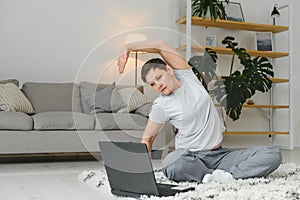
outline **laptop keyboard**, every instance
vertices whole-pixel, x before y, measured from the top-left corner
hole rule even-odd
[[[171,189],[172,186],[173,188],[173,186],[161,184],[157,184],[157,188],[160,195],[164,196],[168,196],[176,194],[178,191]]]

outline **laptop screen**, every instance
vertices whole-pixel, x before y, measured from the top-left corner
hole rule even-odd
[[[146,145],[142,143],[113,142],[99,142],[102,156],[106,170],[110,185],[111,189],[144,194],[158,194],[155,177],[153,172],[152,165],[147,149]]]

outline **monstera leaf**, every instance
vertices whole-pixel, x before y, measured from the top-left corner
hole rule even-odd
[[[217,77],[216,72],[217,63],[216,65],[217,57],[216,53],[211,50],[210,48],[206,48],[203,56],[195,56],[190,59],[188,63],[192,68],[197,77],[203,82],[204,80],[204,85],[208,85],[206,84]]]
[[[269,90],[272,86],[272,81],[268,78],[274,76],[274,72],[272,70],[272,65],[270,64],[268,59],[264,57],[257,57],[250,61],[244,68],[243,73],[247,79],[250,88],[263,92],[265,92]]]
[[[225,77],[225,80],[219,80],[215,83],[215,87],[212,91],[212,93],[216,99],[221,105],[221,106],[225,108],[226,112],[227,115],[234,120],[235,120],[239,119],[240,113],[241,115],[242,105],[245,103],[247,99],[254,95],[255,91],[251,88],[243,75],[240,71],[236,71],[229,77]]]

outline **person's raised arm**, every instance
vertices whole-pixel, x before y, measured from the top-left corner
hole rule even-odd
[[[129,56],[130,51],[141,51],[151,53],[157,53],[161,55],[161,56],[170,67],[176,70],[183,70],[190,69],[190,67],[184,58],[173,48],[163,41],[142,41],[140,42],[136,42],[124,45],[121,49],[118,61],[119,71],[119,73],[123,73],[126,64]]]

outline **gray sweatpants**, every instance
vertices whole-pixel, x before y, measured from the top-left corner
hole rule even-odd
[[[221,169],[232,174],[235,179],[257,177],[265,177],[278,168],[282,160],[280,149],[270,146],[266,146],[264,147],[257,147],[241,150],[232,150],[221,147],[215,150],[207,151],[192,152],[187,150],[179,149],[174,151],[167,155],[163,162],[163,172],[166,177],[177,182],[182,181],[192,181],[201,182],[205,174],[212,173],[213,170],[217,169]]]

